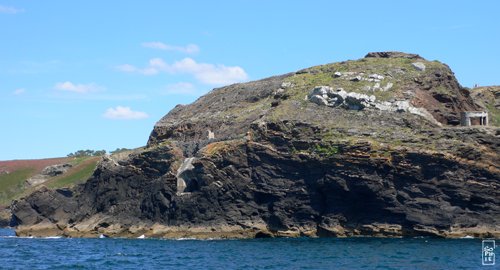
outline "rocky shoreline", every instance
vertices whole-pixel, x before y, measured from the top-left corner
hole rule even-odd
[[[500,204],[500,129],[495,127],[458,128],[460,111],[480,109],[466,90],[459,85],[448,66],[404,53],[374,53],[363,59],[320,66],[258,81],[215,89],[192,104],[177,106],[155,125],[146,147],[125,155],[104,157],[87,182],[72,189],[41,189],[12,204],[13,221],[19,236],[39,236],[96,237],[103,234],[113,237],[206,238],[306,237],[404,237],[425,236],[455,238],[466,237],[500,237]],[[390,88],[374,87],[374,84],[385,85],[392,84]],[[341,74],[353,74],[354,79]]]
[[[277,231],[268,231],[266,224],[261,224],[260,228],[243,228],[239,226],[190,227],[171,227],[159,224],[148,226],[137,225],[127,228],[120,225],[113,225],[108,228],[100,228],[96,230],[88,231],[79,231],[73,228],[62,228],[50,223],[33,226],[19,226],[16,230],[16,236],[21,237],[58,237],[81,238],[98,238],[103,236],[114,238],[144,238],[179,239],[195,239],[199,240],[210,239],[249,239],[254,238],[299,237],[364,237],[399,238],[424,236],[431,237],[456,239],[457,238],[500,238],[500,232],[499,228],[485,227],[461,228],[453,228],[450,230],[437,230],[433,228],[414,228],[419,232],[406,232],[402,230],[401,225],[397,224],[368,224],[360,226],[358,229],[348,230],[340,226],[324,228],[320,227],[316,228],[301,228],[297,230]]]

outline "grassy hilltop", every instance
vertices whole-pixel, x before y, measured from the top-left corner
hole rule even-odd
[[[19,198],[30,193],[43,185],[50,188],[62,188],[71,187],[88,179],[96,167],[99,157],[85,157],[71,158],[68,157],[64,158],[56,158],[33,160],[24,160],[0,161],[0,206],[6,206],[10,205],[11,201]],[[64,163],[70,163],[73,167],[63,174],[52,177],[42,184],[33,186],[26,183],[26,180],[42,172],[42,170],[48,166],[54,165]]]

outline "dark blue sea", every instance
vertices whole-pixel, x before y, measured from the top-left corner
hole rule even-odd
[[[316,239],[302,238],[255,239],[249,240],[176,240],[148,239],[115,239],[21,238],[13,237],[13,230],[0,229],[0,269],[7,269],[396,269],[499,269],[498,264],[494,266],[481,266],[481,239],[455,239],[412,238],[396,239],[362,238],[345,238],[341,239],[329,238]]]

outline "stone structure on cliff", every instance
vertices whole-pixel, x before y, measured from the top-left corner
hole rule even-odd
[[[13,219],[19,235],[111,236],[184,237],[210,238],[219,237],[328,236],[387,236],[500,237],[500,231],[500,154],[499,130],[493,127],[481,129],[463,129],[451,128],[460,125],[460,112],[481,110],[472,99],[468,90],[461,87],[449,67],[436,61],[428,61],[418,55],[395,52],[375,52],[362,59],[318,66],[283,75],[252,82],[232,85],[215,89],[191,104],[175,107],[155,125],[146,147],[124,156],[104,157],[87,182],[70,190],[51,190],[43,188],[12,204]]]
[[[484,126],[488,126],[488,113],[483,111],[470,111],[466,112],[462,112],[460,113],[461,119],[461,125],[464,126],[472,126],[473,124],[472,119],[477,119],[478,121],[477,125]]]

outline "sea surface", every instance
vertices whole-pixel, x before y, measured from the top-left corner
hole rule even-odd
[[[424,238],[386,239],[376,238],[323,238],[319,239],[301,238],[258,239],[244,240],[202,240],[120,239],[21,238],[15,237],[12,230],[0,229],[0,269],[220,269],[224,270],[229,269],[499,269],[498,264],[494,266],[482,266],[481,259],[482,239],[446,239]]]

